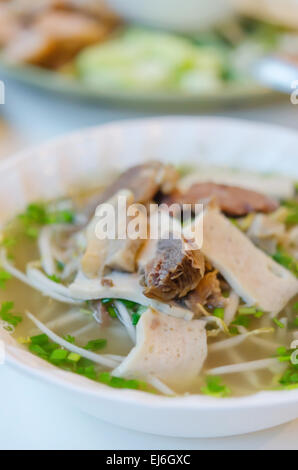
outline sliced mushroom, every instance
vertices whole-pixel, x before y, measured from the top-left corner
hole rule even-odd
[[[207,356],[207,340],[205,327],[205,323],[200,320],[187,321],[167,316],[150,308],[142,314],[137,326],[137,343],[122,364],[113,371],[113,375],[129,378],[137,378],[141,377],[146,380],[147,376],[154,376],[162,379],[168,386],[173,387],[176,391],[180,391],[184,390],[193,383],[199,374]]]
[[[257,192],[234,186],[230,186],[208,182],[204,183],[194,183],[185,193],[177,190],[166,199],[167,204],[179,203],[180,205],[185,204],[189,204],[194,205],[214,198],[223,212],[231,216],[243,216],[253,212],[262,212],[267,213],[272,212],[278,208],[278,204],[272,199],[264,195]]]

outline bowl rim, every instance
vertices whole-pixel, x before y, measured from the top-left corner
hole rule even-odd
[[[173,397],[167,397],[134,390],[114,389],[103,384],[92,381],[72,373],[63,371],[47,363],[45,368],[45,363],[42,359],[35,357],[36,362],[41,368],[35,368],[27,364],[14,355],[14,351],[21,351],[21,349],[5,341],[5,337],[9,338],[8,334],[4,336],[4,342],[7,347],[5,363],[24,372],[32,377],[39,378],[46,382],[64,389],[95,398],[118,402],[123,404],[153,408],[175,409],[186,410],[193,409],[205,411],[212,410],[218,411],[257,408],[271,408],[277,405],[283,405],[298,404],[298,389],[290,390],[266,390],[242,397],[216,398],[198,394]],[[264,130],[282,133],[290,137],[298,137],[298,132],[283,126],[240,119],[207,116],[189,116],[168,116],[130,119],[111,122],[78,130],[56,137],[45,142],[23,150],[0,162],[0,172],[5,169],[12,169],[20,161],[24,161],[37,151],[58,144],[66,139],[72,139],[97,130],[112,128],[116,126],[125,127],[140,124],[146,125],[185,121],[199,124],[205,122],[217,124],[227,123],[252,129],[261,126]],[[68,377],[72,377],[79,380],[70,381]]]

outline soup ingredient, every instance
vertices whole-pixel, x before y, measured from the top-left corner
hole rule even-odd
[[[165,384],[177,390],[190,385],[198,375],[202,367],[207,356],[207,339],[204,321],[197,320],[187,321],[164,315],[150,308],[143,313],[137,325],[137,342],[135,347],[131,351],[121,365],[114,370],[113,375],[129,378],[142,377],[146,380],[146,377],[151,375],[162,379]]]
[[[298,277],[298,261],[291,256],[282,249],[279,248],[273,256],[273,259],[278,263],[283,266],[290,271],[297,277]]]
[[[100,278],[94,279],[88,279],[79,273],[75,281],[68,287],[72,297],[83,300],[102,299],[122,299],[134,302],[144,306],[151,306],[159,310],[165,314],[174,316],[178,318],[192,319],[193,315],[190,310],[182,307],[178,304],[174,302],[165,303],[152,299],[150,299],[143,294],[138,275],[114,271],[108,275],[113,282],[113,286],[102,285]]]
[[[105,202],[110,199],[121,190],[128,190],[132,192],[134,197],[134,202],[144,204],[152,200],[159,190],[163,193],[166,194],[170,193],[175,187],[179,177],[179,174],[173,165],[165,164],[155,161],[151,161],[144,164],[134,166],[125,171],[113,182],[108,187],[101,195],[94,209],[99,204]]]
[[[0,269],[0,287],[1,289],[5,289],[6,285],[6,282],[12,278],[12,275],[6,271],[2,269]]]
[[[56,343],[67,350],[76,354],[84,358],[89,359],[94,362],[108,368],[113,368],[117,365],[116,361],[108,356],[104,355],[100,355],[93,352],[77,346],[60,337],[52,331],[45,325],[40,321],[31,313],[27,311],[27,317],[45,334],[55,343]]]
[[[204,216],[200,215],[196,223],[203,223],[203,242],[202,253],[210,260],[213,265],[224,277],[235,291],[247,304],[255,306],[263,311],[277,315],[298,292],[298,282],[290,272],[276,263],[268,256],[259,249],[223,215],[215,209],[209,209],[204,212]]]
[[[205,269],[205,262],[202,253],[198,250],[188,250],[185,242],[181,239],[177,239],[173,238],[157,240],[155,257],[147,263],[144,269],[143,278],[141,282],[145,286],[144,293],[147,297],[154,298],[165,302],[177,298],[181,298],[196,287],[204,275]]]
[[[226,385],[222,384],[222,380],[220,377],[212,376],[211,376],[206,378],[206,385],[202,387],[201,388],[201,393],[218,398],[223,398],[229,396],[231,393],[231,391]]]
[[[195,183],[184,193],[178,191],[173,193],[167,200],[168,204],[178,203],[179,204],[190,204],[194,205],[214,198],[222,211],[231,216],[243,216],[253,212],[272,212],[278,208],[278,204],[272,199],[260,193],[234,186],[229,186],[221,184],[217,184],[210,182],[204,183]]]
[[[111,206],[107,215],[105,214],[106,210],[104,205],[99,205],[95,216],[88,226],[86,232],[86,238],[87,246],[81,262],[83,271],[88,277],[93,278],[101,276],[111,269],[129,272],[134,272],[136,267],[136,259],[137,253],[143,243],[142,237],[134,239],[128,236],[127,228],[131,218],[127,217],[123,221],[119,219],[127,209],[135,202],[133,193],[129,190],[121,190],[106,202]],[[115,226],[114,234],[98,233],[98,226],[100,223],[100,227],[107,225],[108,229]],[[145,228],[147,226],[147,218],[141,211],[138,216],[143,218]],[[122,235],[118,231],[118,225],[121,224]],[[123,205],[119,206],[119,201],[121,197],[123,201]]]
[[[198,314],[202,313],[201,310],[201,305],[206,306],[213,308],[222,308],[225,304],[225,300],[222,294],[221,290],[220,283],[217,277],[217,271],[213,269],[213,271],[206,273],[204,277],[200,281],[196,288],[191,292],[190,292],[185,300],[187,306],[193,311]]]
[[[1,320],[15,327],[22,321],[22,317],[21,316],[14,313],[12,311],[14,307],[14,302],[8,301],[2,303],[0,311],[0,316]]]

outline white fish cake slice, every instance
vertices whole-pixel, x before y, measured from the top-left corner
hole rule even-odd
[[[216,269],[221,273],[236,292],[247,304],[254,305],[267,312],[277,315],[298,292],[298,281],[291,272],[280,265],[253,244],[248,237],[244,234],[216,209],[210,208],[197,218],[196,223],[203,224],[203,241],[202,252],[211,262]]]
[[[114,370],[113,375],[131,378],[142,378],[146,380],[146,376],[152,375],[157,377],[176,391],[183,390],[192,384],[199,374],[207,356],[207,337],[205,327],[205,322],[198,320],[187,321],[162,314],[150,308],[142,314],[137,326],[137,343],[122,364]]]

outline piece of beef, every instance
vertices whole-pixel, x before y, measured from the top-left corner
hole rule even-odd
[[[219,307],[223,307],[225,302],[222,293],[219,279],[218,279],[216,270],[206,273],[204,277],[200,281],[196,289],[189,293],[185,301],[186,305],[192,312],[201,314],[200,306],[205,306],[213,308]]]
[[[185,192],[175,191],[165,200],[168,205],[175,203],[181,204],[190,204],[192,205],[213,199],[215,199],[222,211],[230,216],[244,216],[252,212],[257,212],[270,213],[278,208],[276,201],[260,193],[235,186],[231,186],[209,182],[204,183],[195,183]]]
[[[191,250],[187,251],[185,242],[181,239],[169,238],[171,239],[162,239],[157,241],[155,256],[142,268],[142,278],[141,283],[145,286],[144,293],[147,297],[157,299],[165,302],[177,298],[181,298],[196,287],[204,275],[205,267],[205,261],[203,256],[199,250]]]

